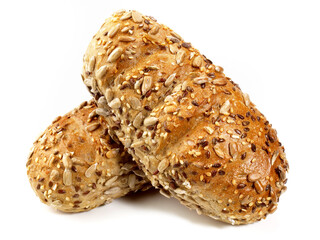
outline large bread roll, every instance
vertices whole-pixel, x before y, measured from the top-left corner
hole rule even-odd
[[[122,145],[115,142],[109,136],[105,120],[96,114],[97,107],[93,101],[87,103],[86,101],[77,108],[65,115],[56,119],[35,142],[27,163],[27,173],[32,187],[39,198],[44,203],[65,212],[77,212],[86,211],[109,202],[116,198],[122,197],[129,192],[148,189],[151,186],[142,171],[138,169],[137,165],[128,153],[124,152]]]
[[[84,82],[94,96],[101,108],[100,114],[104,116],[113,132],[141,167],[154,186],[161,189],[162,194],[177,198],[183,204],[215,219],[233,224],[244,224],[258,221],[276,210],[281,193],[285,191],[286,175],[288,165],[283,148],[278,140],[276,132],[266,118],[240,89],[238,85],[225,76],[221,67],[216,66],[189,43],[184,41],[182,37],[167,27],[156,22],[154,18],[143,15],[135,11],[120,11],[107,19],[90,43],[84,57],[83,78]]]

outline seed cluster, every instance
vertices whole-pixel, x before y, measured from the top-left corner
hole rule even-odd
[[[27,164],[27,172],[31,185],[41,201],[62,211],[67,212],[75,212],[86,211],[109,202],[130,192],[149,188],[148,181],[138,168],[135,162],[133,162],[131,156],[123,151],[123,147],[112,140],[108,133],[106,123],[102,118],[97,115],[97,109],[95,103],[91,101],[90,103],[85,102],[76,109],[62,117],[58,117],[46,130],[35,143],[29,157]]]
[[[189,43],[184,41],[179,35],[167,27],[156,22],[155,18],[144,16],[135,11],[119,11],[107,20],[92,40],[84,57],[83,80],[97,101],[114,133],[142,168],[154,186],[160,188],[164,196],[174,196],[187,206],[214,218],[234,224],[242,224],[257,221],[275,211],[280,194],[285,191],[286,175],[288,165],[283,148],[277,138],[276,133],[264,116],[252,104],[247,94],[242,93],[238,85],[224,75],[222,67],[216,66]]]

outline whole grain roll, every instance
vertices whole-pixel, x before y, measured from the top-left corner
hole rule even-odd
[[[93,100],[88,103],[84,102],[77,108],[63,116],[56,119],[35,142],[29,157],[27,164],[27,172],[30,183],[33,189],[42,202],[59,210],[65,212],[77,212],[86,211],[107,203],[110,203],[113,199],[121,197],[130,192],[135,192],[139,190],[145,190],[149,188],[148,180],[129,154],[124,151],[122,145],[113,141],[109,135],[105,120],[97,115],[97,108]]]
[[[117,136],[134,159],[142,168],[152,184],[168,197],[172,196],[188,207],[216,219],[233,224],[245,224],[258,221],[276,210],[280,196],[286,189],[288,164],[283,147],[277,138],[277,134],[265,117],[235,83],[223,73],[223,68],[215,65],[179,35],[166,26],[160,24],[152,17],[145,16],[135,11],[119,11],[107,19],[90,43],[84,57],[84,63],[82,75],[85,84],[98,102],[101,114],[105,117],[113,135]]]

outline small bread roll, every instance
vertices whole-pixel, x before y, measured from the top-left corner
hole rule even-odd
[[[188,207],[218,220],[233,224],[246,224],[261,220],[274,211],[277,207],[280,194],[286,190],[286,173],[289,166],[282,146],[275,131],[265,117],[250,100],[247,94],[243,93],[238,85],[225,76],[221,67],[215,65],[178,34],[166,26],[158,23],[154,18],[143,15],[135,11],[121,11],[108,18],[97,33],[92,39],[84,56],[83,81],[100,104],[108,123],[114,133],[142,168],[154,187],[160,188],[162,193],[167,196],[172,196]]]
[[[148,180],[132,159],[130,155],[124,151],[122,145],[114,142],[108,133],[108,129],[104,120],[96,114],[96,104],[92,101],[82,103],[80,106],[62,117],[58,117],[44,132],[34,144],[27,163],[27,172],[31,185],[35,192],[42,202],[59,210],[65,212],[76,212],[87,211],[103,204],[110,203],[113,199],[121,197],[130,192],[135,192],[139,190],[145,190],[149,188]]]

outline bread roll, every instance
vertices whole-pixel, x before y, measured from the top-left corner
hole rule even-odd
[[[116,198],[122,197],[128,193],[146,189],[150,186],[147,179],[128,153],[124,152],[122,145],[113,141],[108,134],[108,129],[104,120],[95,113],[97,109],[95,104],[92,100],[90,103],[85,102],[79,107],[65,115],[56,119],[44,132],[34,144],[27,163],[27,172],[31,185],[35,192],[42,202],[64,212],[77,212],[86,211],[109,202]]]
[[[90,43],[84,57],[83,80],[104,111],[101,110],[112,130],[141,167],[154,186],[161,189],[161,193],[179,199],[181,203],[201,214],[232,224],[248,224],[263,219],[277,208],[279,197],[286,187],[288,165],[283,148],[278,140],[276,132],[264,116],[234,82],[224,74],[222,68],[215,65],[179,35],[166,26],[160,24],[152,17],[145,16],[135,11],[120,11],[107,19]]]

